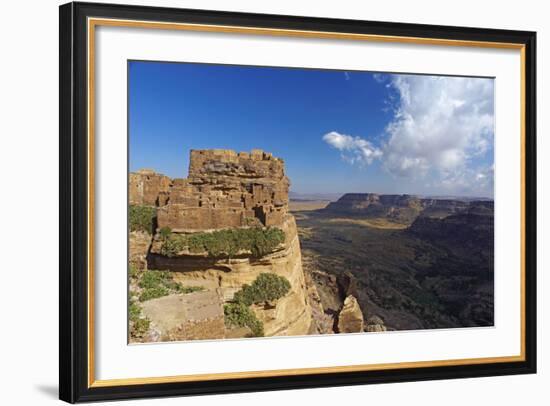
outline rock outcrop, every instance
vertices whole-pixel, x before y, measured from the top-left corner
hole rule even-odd
[[[160,207],[158,211],[158,228],[169,227],[174,231],[192,231],[256,225],[273,226],[279,225],[283,222],[288,211],[288,196],[289,182],[284,172],[284,161],[260,150],[254,150],[250,153],[243,152],[238,153],[228,150],[192,150],[188,179],[175,179],[169,193],[167,204]]]
[[[218,293],[214,290],[189,293],[184,295],[170,295],[150,300],[143,303],[142,310],[145,316],[152,320],[152,329],[158,332],[157,338],[161,341],[168,341],[191,340],[204,338],[215,339],[225,338],[223,303]]]
[[[347,216],[355,216],[359,215],[369,217],[374,217],[378,218],[383,217],[399,222],[409,223],[423,210],[422,201],[418,197],[410,195],[381,195],[370,193],[348,193],[341,197],[338,201],[330,203],[325,209],[329,213],[340,213]]]
[[[453,199],[448,199],[422,198],[412,195],[382,195],[371,193],[349,193],[344,195],[336,201],[329,204],[324,210],[328,213],[346,216],[357,216],[369,218],[385,218],[394,222],[410,225],[414,220],[420,216],[426,217],[441,218],[460,212],[468,208],[471,203],[463,200]]]
[[[325,310],[322,299],[314,281],[311,271],[307,269],[306,264],[304,264],[305,285],[306,285],[308,297],[312,312],[312,322],[310,330],[310,334],[334,334],[334,315],[328,314]]]
[[[129,235],[129,265],[137,268],[138,269],[147,269],[147,257],[151,244],[151,238],[152,238],[150,234],[142,231],[132,231]]]
[[[344,300],[344,304],[338,316],[338,325],[337,325],[339,333],[355,333],[364,331],[364,323],[363,314],[357,300],[354,296],[350,295]]]
[[[168,194],[171,187],[171,179],[165,175],[159,174],[150,169],[143,169],[134,173],[130,173],[129,178],[129,201],[131,205],[161,206],[165,204],[168,198]]]
[[[216,292],[222,303],[229,303],[244,284],[251,284],[261,273],[272,273],[288,279],[291,288],[286,295],[273,302],[253,305],[251,309],[261,322],[266,336],[287,335],[304,335],[312,332],[312,310],[302,266],[300,246],[295,219],[288,211],[288,197],[289,181],[285,174],[284,161],[260,150],[253,150],[249,153],[224,150],[192,150],[188,178],[172,180],[150,171],[142,171],[131,175],[130,203],[147,205],[153,203],[157,207],[156,228],[147,256],[147,268],[170,271],[174,281],[183,285],[203,287],[204,292]],[[247,251],[240,251],[234,255],[214,255],[210,252],[182,249],[168,256],[163,249],[167,232],[175,236],[189,237],[222,230],[246,229],[251,227],[276,228],[284,232],[284,241],[268,253],[259,256]],[[165,313],[144,310],[153,324],[162,325],[167,324],[160,319],[177,320],[179,324],[169,323],[170,327],[163,327],[161,335],[171,340],[219,338],[219,329],[212,327],[214,333],[208,334],[209,329],[200,327],[201,322],[195,320],[192,333],[186,332],[191,328],[186,320],[190,317],[177,306],[170,305]],[[135,254],[131,258],[141,258],[143,245],[133,241]],[[234,329],[229,335],[232,339],[239,336]],[[212,326],[212,319],[205,322]],[[183,299],[161,299],[178,301]]]
[[[279,226],[285,232],[285,241],[280,249],[270,254],[257,258],[247,255],[236,258],[217,258],[202,254],[187,254],[170,258],[159,254],[159,245],[158,241],[153,244],[149,261],[150,268],[172,271],[174,280],[185,285],[201,286],[207,289],[218,289],[224,301],[228,302],[232,300],[235,293],[241,289],[244,284],[250,284],[262,273],[272,273],[284,277],[290,282],[291,288],[289,293],[272,304],[260,305],[255,305],[253,309],[257,316],[264,324],[264,331],[266,336],[280,335],[302,335],[308,333],[311,323],[311,309],[306,290],[304,275],[302,268],[300,247],[297,235],[295,222],[293,216],[287,215],[286,220]]]

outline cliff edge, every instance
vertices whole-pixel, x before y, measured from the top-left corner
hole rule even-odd
[[[295,220],[288,210],[289,181],[285,174],[284,161],[260,150],[237,153],[230,150],[191,150],[188,179],[172,179],[147,169],[130,174],[129,199],[131,207],[148,207],[154,212],[150,232],[130,231],[130,263],[142,273],[168,272],[171,283],[181,287],[163,297],[144,301],[141,305],[141,317],[150,320],[150,331],[142,341],[223,338],[233,338],[254,335],[254,329],[248,321],[255,318],[253,326],[260,325],[264,336],[309,334],[312,329],[312,311],[302,264],[300,247]],[[275,282],[282,281],[285,289],[278,291],[278,295],[261,299],[252,299],[243,307],[242,303],[235,303],[235,295],[242,297],[244,292],[256,292],[261,284],[263,273],[273,276]],[[196,303],[208,302],[208,312],[193,308],[193,302],[182,292],[199,290],[203,293],[190,293],[205,299]],[[220,329],[217,320],[226,312],[225,329]],[[137,294],[141,293],[142,276],[138,276],[135,285]],[[190,322],[185,315],[193,315],[193,335],[188,333]],[[198,328],[204,312],[204,326],[213,325],[217,328]],[[237,317],[232,313],[236,308],[240,311]],[[185,303],[186,311],[181,310],[181,303]],[[158,311],[161,304],[167,311]]]

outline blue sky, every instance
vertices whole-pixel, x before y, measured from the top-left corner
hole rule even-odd
[[[129,113],[130,169],[151,168],[170,177],[186,177],[190,149],[224,148],[245,151],[260,148],[284,159],[293,192],[301,193],[331,193],[362,192],[492,196],[493,144],[493,80],[382,74],[366,72],[130,61],[129,66]]]

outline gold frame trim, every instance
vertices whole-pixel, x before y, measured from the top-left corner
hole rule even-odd
[[[525,143],[526,130],[525,113],[526,106],[525,91],[525,57],[525,45],[514,43],[475,41],[413,37],[299,30],[200,24],[175,23],[99,18],[89,18],[87,31],[88,51],[88,171],[88,270],[87,278],[88,292],[88,387],[93,388],[132,385],[169,383],[231,379],[290,376],[383,370],[402,368],[414,368],[519,362],[526,361],[525,288]],[[210,32],[307,38],[350,40],[392,43],[402,43],[441,46],[453,46],[520,50],[520,91],[521,95],[520,108],[520,117],[521,213],[520,237],[521,241],[520,298],[520,333],[521,347],[519,355],[511,356],[425,361],[306,368],[202,374],[99,380],[95,380],[95,346],[94,329],[95,323],[94,308],[95,304],[94,253],[94,233],[95,148],[95,31],[96,26],[107,26],[191,31],[196,32]]]

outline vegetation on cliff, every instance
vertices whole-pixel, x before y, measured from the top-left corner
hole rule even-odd
[[[249,307],[243,303],[229,303],[224,306],[224,312],[226,323],[233,326],[242,327],[248,327],[252,332],[255,337],[260,337],[264,336],[264,329],[263,324]]]
[[[387,329],[406,330],[429,328],[445,328],[493,325],[494,304],[493,253],[494,236],[493,217],[493,202],[421,199],[425,208],[410,226],[401,229],[387,226],[384,222],[395,221],[391,214],[394,203],[384,206],[389,214],[377,218],[366,212],[359,216],[351,212],[320,210],[295,213],[299,229],[303,260],[306,268],[311,270],[325,309],[335,312],[341,308],[344,300],[340,287],[334,281],[345,272],[349,272],[357,279],[356,297],[366,318],[376,315],[382,318]]]
[[[184,294],[196,291],[203,290],[203,288],[199,286],[184,286],[181,284],[174,281],[171,273],[167,271],[147,270],[149,271],[139,271],[132,267],[130,269],[130,276],[133,278],[140,290],[138,297],[140,302],[141,302],[168,295],[182,293]]]
[[[130,333],[130,337],[136,340],[140,340],[144,338],[146,334],[149,330],[150,325],[150,321],[147,317],[142,317],[141,307],[133,298],[130,300],[129,307]]]
[[[187,235],[173,233],[165,226],[160,232],[160,236],[163,240],[161,248],[161,254],[169,257],[173,257],[186,248],[193,252],[207,252],[210,257],[225,257],[229,258],[233,257],[240,251],[250,251],[254,257],[261,257],[274,251],[277,246],[284,242],[285,236],[284,232],[280,229],[271,227],[265,228],[258,227],[250,228],[240,228],[219,230],[212,232],[204,232]]]
[[[251,285],[246,284],[238,291],[234,295],[233,302],[225,305],[224,308],[225,319],[227,324],[240,327],[248,327],[252,332],[254,336],[259,337],[264,335],[264,329],[263,324],[256,316],[249,306],[279,299],[287,294],[290,290],[291,286],[289,281],[285,278],[275,274],[269,273],[262,273],[253,281]]]
[[[261,273],[250,286],[246,284],[234,295],[233,302],[242,303],[248,306],[255,304],[276,300],[284,296],[289,292],[291,285],[287,279],[278,275],[270,273]]]
[[[154,220],[156,216],[156,210],[154,207],[135,205],[129,205],[129,225],[130,231],[142,231],[153,235],[154,227]]]

